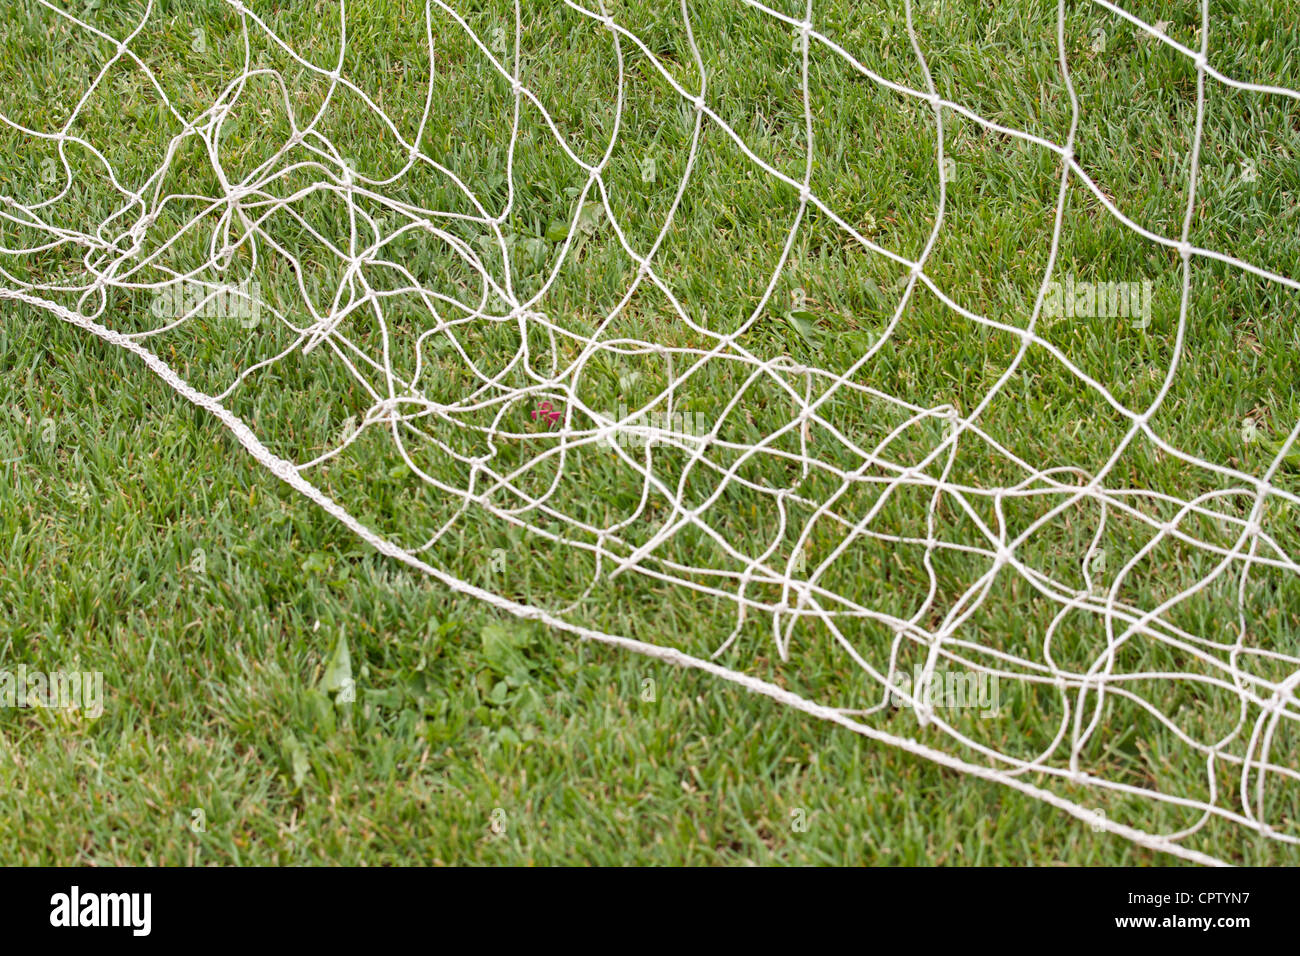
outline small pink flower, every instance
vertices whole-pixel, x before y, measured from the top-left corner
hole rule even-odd
[[[550,424],[554,424],[560,420],[561,413],[553,407],[552,403],[548,401],[541,401],[538,406],[531,414],[533,420],[545,419]]]

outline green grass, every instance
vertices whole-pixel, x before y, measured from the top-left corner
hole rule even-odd
[[[36,308],[4,302],[0,331],[0,668],[102,670],[109,698],[102,719],[0,708],[0,861],[16,863],[590,863],[1171,864],[1008,788],[953,773],[714,680],[514,621],[381,557],[246,456],[223,428],[122,352]],[[1198,262],[1181,370],[1152,428],[1182,450],[1259,475],[1271,458],[1267,441],[1242,442],[1244,417],[1277,441],[1298,421],[1296,295],[1221,265]],[[1195,101],[1195,69],[1100,7],[1067,3],[1070,70],[1080,100],[1079,159],[1130,219],[1162,235],[1179,234]],[[964,307],[1022,328],[1049,250],[1060,170],[1053,156],[948,114],[945,140],[957,173],[927,273]],[[911,258],[925,247],[938,197],[932,115],[816,50],[810,65],[818,195],[870,240]],[[797,206],[797,192],[761,173],[718,128],[707,124],[697,169],[655,266],[708,329],[731,332],[758,305]],[[1193,241],[1292,276],[1300,249],[1300,111],[1293,101],[1236,93],[1211,84]],[[917,31],[939,92],[1000,123],[1063,142],[1071,117],[1055,56],[1055,2],[938,0],[917,4]],[[1074,180],[1057,268],[1086,281],[1153,280],[1153,322],[1043,320],[1037,331],[1132,408],[1153,400],[1172,353],[1182,262],[1123,228]],[[843,372],[887,326],[903,269],[852,244],[828,218],[810,209],[770,306],[741,339],[745,348]],[[703,0],[690,6],[714,108],[767,164],[797,178],[804,168],[803,107],[790,31],[729,0]],[[972,410],[1017,354],[1018,338],[965,320],[921,288],[883,350],[854,380],[923,405]],[[446,17],[439,20],[433,118],[420,143],[497,209],[505,202],[512,92]],[[1033,350],[980,423],[1027,462],[1098,469],[1124,434],[1123,422],[1043,350]],[[682,173],[694,119],[642,55],[626,47],[629,84],[621,137],[607,174],[611,203],[634,246],[650,246]],[[600,30],[559,3],[525,17],[523,73],[584,160],[597,160],[612,126],[614,58]],[[0,111],[31,126],[58,127],[111,46],[86,39],[35,3],[0,0]],[[514,600],[559,608],[584,598],[595,566],[587,553],[472,512],[426,560]],[[324,347],[255,376],[226,403],[279,455],[307,461],[370,403]],[[161,2],[136,44],[182,116],[210,105],[243,58],[236,17],[220,2]],[[406,547],[419,544],[460,506],[413,480],[378,427],[310,477],[368,524]],[[707,656],[736,625],[727,603],[630,574],[598,585],[570,617],[578,623]],[[520,297],[542,286],[582,177],[534,113],[523,117],[508,232]],[[422,3],[349,2],[347,74],[412,136],[426,97]],[[79,126],[129,182],[154,169],[177,126],[139,70],[118,67],[88,103]],[[1212,3],[1211,61],[1232,76],[1300,88],[1300,3]],[[1084,764],[1117,780],[1202,797],[1205,767],[1143,710],[1114,702]],[[869,684],[817,629],[799,630],[787,665],[772,648],[770,620],[749,620],[723,662],[821,701],[862,703]],[[213,390],[294,340],[284,328],[199,319],[146,343],[199,389]],[[558,323],[589,336],[626,291],[633,268],[605,225],[567,265],[544,303]],[[870,544],[847,553],[824,583],[862,603],[908,617],[928,585],[924,548]],[[885,77],[923,88],[897,3],[886,10],[841,0],[816,4],[816,25]],[[605,524],[642,513],[640,486],[612,451],[573,451],[550,505],[572,519]],[[248,174],[290,134],[278,86],[254,79],[228,121],[221,164],[231,182]],[[1009,651],[1038,643],[1057,606],[1002,576],[964,636]],[[1009,753],[1036,754],[1060,719],[1050,694],[1006,687],[1010,718],[950,717],[963,732]],[[337,94],[318,127],[370,178],[394,174],[403,157],[357,96]],[[626,0],[608,6],[688,89],[700,80],[675,5]],[[649,400],[666,379],[661,355],[596,360],[576,387],[593,409]],[[1300,587],[1276,571],[1247,599],[1254,645],[1300,654]],[[1081,503],[1023,547],[1024,560],[1074,585],[1100,516]],[[1188,499],[1224,484],[1140,442],[1121,458],[1114,481]],[[1206,553],[1166,543],[1134,573],[1124,597],[1147,607],[1206,575]],[[681,348],[703,345],[658,291],[642,292],[604,333]],[[331,65],[337,55],[336,4],[318,1],[264,16],[301,55]],[[0,195],[42,197],[52,147],[0,126]],[[1239,863],[1296,865],[1300,850],[1213,820],[1188,845]],[[731,488],[709,515],[736,546],[763,550],[777,519],[756,497]],[[429,287],[467,296],[473,275],[425,237],[386,249]],[[69,149],[79,186],[49,213],[53,222],[100,223],[116,205],[86,152]],[[1209,737],[1236,722],[1234,698],[1171,684],[1153,699]],[[791,418],[789,395],[760,381],[720,434],[750,444]],[[1058,785],[1058,792],[1146,829],[1178,830],[1197,814]],[[852,394],[829,406],[825,416],[860,443],[875,444],[904,420],[895,410]],[[678,394],[678,408],[715,419],[748,370],[713,362]],[[334,290],[341,271],[294,220],[278,216],[266,229],[301,257],[308,290]],[[935,625],[988,566],[986,558],[938,555]],[[263,42],[253,60],[281,71],[300,116],[320,108],[327,85]],[[984,446],[963,443],[950,480],[987,487],[1024,478]],[[427,396],[454,400],[474,386],[452,345],[430,344]],[[504,326],[465,328],[458,344],[494,373],[517,351],[518,335]],[[1172,615],[1198,634],[1220,634],[1238,619],[1226,585]],[[433,208],[470,211],[444,178],[417,171],[385,194]],[[657,470],[688,506],[707,500],[718,480],[665,449]],[[210,159],[191,145],[173,168],[166,193],[220,193]],[[21,282],[79,275],[75,255],[0,256],[0,266]],[[683,531],[659,555],[697,568],[736,569],[701,532]],[[926,496],[910,492],[880,513],[878,531],[925,536]],[[1197,11],[1146,2],[1125,7],[1194,46]],[[115,295],[101,322],[131,332],[154,326],[148,294]],[[1104,629],[1075,619],[1056,638],[1058,662],[1090,661]],[[518,405],[506,427],[532,436],[498,448],[496,467],[521,464],[548,441]],[[1111,516],[1103,539],[1113,568],[1148,542],[1138,524]],[[315,229],[346,240],[346,208],[322,194],[297,207]],[[85,15],[117,37],[141,17],[142,3],[106,1]],[[887,667],[893,634],[865,621],[847,628],[864,657]],[[1278,829],[1297,834],[1300,788],[1277,783],[1267,806]],[[904,711],[885,711],[872,724],[944,748],[944,737]],[[943,433],[922,423],[890,446],[896,461],[920,461]],[[357,702],[336,704],[331,655],[341,638],[349,649]],[[424,446],[416,462],[447,484],[466,487],[469,469]],[[298,297],[285,263],[259,261],[257,277],[282,304]],[[769,457],[745,465],[749,481],[788,486],[798,467]],[[1125,668],[1191,668],[1164,646],[1133,647]],[[466,19],[487,39],[511,7],[496,0],[466,6]],[[634,549],[672,512],[657,493],[626,536]],[[940,510],[946,540],[980,545],[975,524],[950,505]],[[189,234],[170,254],[175,268],[207,259],[206,235]],[[1295,514],[1279,510],[1266,527],[1294,555],[1300,536]],[[413,303],[393,308],[393,329],[411,338],[428,316]],[[815,326],[811,341],[784,317],[798,287]],[[858,464],[824,433],[813,450],[836,468]],[[521,476],[520,489],[537,495],[557,477],[552,463]],[[862,486],[841,500],[843,514],[862,515],[879,492]],[[1272,758],[1295,768],[1299,740],[1281,727]],[[1023,529],[1048,506],[1019,501],[1003,517]],[[823,522],[809,547],[810,566],[839,542]],[[381,333],[358,316],[346,334],[377,350]],[[168,209],[159,236],[199,211],[193,200]],[[461,223],[449,229],[487,255],[486,230]],[[1,222],[0,245],[30,242],[35,233]],[[838,486],[814,473],[801,492],[820,500]],[[284,178],[280,195],[323,178],[307,170]],[[1222,545],[1224,531],[1191,521],[1188,529]],[[392,364],[410,376],[416,353],[402,348]],[[483,454],[485,443],[456,435],[458,452]],[[1300,492],[1293,469],[1275,483]],[[905,671],[924,651],[903,648]]]

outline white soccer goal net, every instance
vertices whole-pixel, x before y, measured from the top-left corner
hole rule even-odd
[[[6,65],[0,291],[7,323],[20,314],[57,316],[136,356],[182,396],[216,416],[255,459],[384,554],[496,607],[579,636],[706,671],[856,733],[1040,798],[1091,826],[1203,863],[1235,858],[1247,837],[1300,844],[1297,442],[1290,394],[1259,408],[1248,378],[1289,336],[1300,278],[1284,256],[1297,226],[1255,183],[1274,175],[1269,156],[1211,142],[1225,102],[1234,125],[1264,142],[1293,128],[1300,94],[1236,71],[1208,0],[1159,22],[1151,4],[1024,2],[1022,16],[970,17],[941,0],[851,3],[733,0],[650,2],[311,4],[125,4],[13,3],[7,39],[31,58]],[[1272,325],[1222,319],[1254,310]]]

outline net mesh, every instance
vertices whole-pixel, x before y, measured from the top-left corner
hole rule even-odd
[[[1248,832],[1295,845],[1300,662],[1294,638],[1296,495],[1287,469],[1300,421],[1254,458],[1191,443],[1219,415],[1179,393],[1180,370],[1214,362],[1215,342],[1196,338],[1215,284],[1240,283],[1285,311],[1300,283],[1267,257],[1230,254],[1242,233],[1196,242],[1206,200],[1233,201],[1202,169],[1211,90],[1293,114],[1300,93],[1233,77],[1212,63],[1210,4],[1200,4],[1196,46],[1109,1],[1035,9],[1053,75],[1025,128],[1002,124],[937,84],[921,40],[933,3],[833,16],[819,4],[645,4],[453,6],[434,0],[387,23],[357,15],[352,3],[316,4],[301,35],[280,36],[269,4],[226,3],[194,21],[153,2],[128,15],[41,1],[13,17],[41,64],[74,55],[84,72],[33,67],[3,99],[12,161],[40,174],[32,195],[5,195],[0,297],[54,314],[137,356],[183,396],[212,412],[257,460],[385,554],[497,607],[577,635],[704,670],[864,735],[1033,795],[1100,829],[1204,863],[1226,857]],[[1162,191],[1178,202],[1170,230],[1124,201],[1125,154],[1094,147],[1071,70],[1088,24],[1157,55],[1182,85],[1178,158]],[[1080,230],[1161,263],[1162,278],[1087,272],[1073,235]],[[962,267],[953,248],[996,229],[1021,254]],[[1087,343],[1070,338],[1107,297],[1121,321]],[[982,177],[992,185],[983,216],[954,208],[953,194]],[[216,81],[185,60],[211,48],[243,62]],[[997,165],[1023,173],[1033,212],[995,202],[1014,188]],[[733,80],[750,60],[767,85],[740,95]],[[970,171],[979,142],[990,169]]]

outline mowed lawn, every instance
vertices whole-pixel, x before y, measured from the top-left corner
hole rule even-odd
[[[1015,791],[942,768],[716,680],[511,618],[382,556],[256,463],[215,419],[179,396],[135,358],[36,306],[0,300],[0,669],[103,672],[104,715],[0,708],[0,862],[28,864],[1178,864]],[[1176,448],[1260,476],[1299,417],[1297,293],[1219,262],[1195,262],[1185,343],[1176,349],[1182,259],[1124,227],[1075,179],[1064,210],[1057,269],[1086,281],[1151,282],[1151,318],[1045,318],[1036,331],[1130,408],[1152,402],[1175,358],[1179,369],[1151,426]],[[862,248],[824,214],[808,211],[770,298],[766,296],[800,198],[704,121],[693,174],[654,263],[692,313],[729,332],[766,303],[743,336],[748,350],[842,373],[888,328],[907,270]],[[348,1],[344,74],[492,209],[504,208],[519,295],[542,288],[587,179],[526,106],[512,152],[513,92],[453,18],[434,6],[433,110],[421,126],[430,78],[424,6],[414,0]],[[734,605],[629,573],[589,594],[590,556],[476,513],[413,478],[379,426],[310,476],[371,527],[408,547],[453,518],[457,526],[424,556],[433,565],[518,602],[575,610],[575,623],[708,656],[736,627]],[[1064,35],[1078,104],[1077,157],[1113,202],[1144,229],[1176,238],[1183,226],[1196,106],[1196,70],[1186,59],[1096,3],[1068,2]],[[1024,328],[1051,249],[1061,172],[1056,155],[948,112],[946,208],[925,271],[966,310]],[[927,245],[939,195],[933,111],[857,74],[823,48],[809,55],[815,193],[870,242],[913,258]],[[1300,107],[1295,99],[1240,92],[1209,82],[1191,242],[1293,277],[1300,252]],[[1072,113],[1057,61],[1056,3],[918,0],[912,18],[936,90],[991,121],[1063,143]],[[688,7],[712,107],[770,166],[801,179],[807,152],[798,32],[735,0],[700,0]],[[1016,358],[1019,338],[967,319],[920,290],[858,381],[922,406],[973,410]],[[625,43],[626,96],[606,177],[611,205],[640,248],[654,242],[688,166],[696,120],[639,49]],[[521,76],[588,162],[599,159],[615,119],[617,60],[599,25],[562,4],[533,4],[522,11]],[[980,423],[1033,467],[1100,468],[1128,426],[1047,352],[1032,349]],[[0,0],[0,113],[31,128],[58,130],[114,48],[34,1]],[[324,347],[255,375],[227,403],[277,453],[301,462],[325,452],[369,403]],[[244,68],[239,14],[219,0],[157,2],[132,48],[150,65],[178,114],[197,117]],[[329,85],[249,27],[252,63],[281,73],[250,78],[226,124],[221,173],[239,182],[286,140],[289,114],[315,115]],[[141,69],[121,65],[85,103],[74,132],[96,144],[122,180],[140,188],[181,128]],[[1211,2],[1210,63],[1238,78],[1300,90],[1300,3]],[[1107,778],[1204,800],[1204,762],[1147,713],[1115,703],[1084,764]],[[216,393],[293,339],[266,315],[255,329],[222,317],[196,319],[144,343],[199,388]],[[875,701],[862,675],[809,626],[782,663],[767,620],[750,620],[723,663],[822,701]],[[595,211],[543,304],[580,337],[592,337],[637,272]],[[908,38],[903,4],[814,3],[814,25],[876,72],[917,89],[927,85]],[[642,507],[643,487],[610,449],[588,447],[526,479],[531,495],[557,482],[556,506],[577,521],[601,522]],[[921,551],[875,545],[846,553],[827,586],[906,618],[930,583]],[[328,305],[340,267],[290,222],[266,225],[301,258],[296,268],[243,244],[234,260],[291,312],[300,280]],[[1016,581],[998,579],[965,636],[1017,654],[1038,645],[1057,608]],[[1032,756],[1056,731],[1055,701],[1004,681],[1002,716],[953,715],[962,730],[999,751]],[[318,126],[351,167],[374,180],[397,172],[405,157],[358,96],[337,95]],[[65,174],[57,147],[0,124],[0,194],[26,203],[60,192]],[[677,2],[605,2],[688,89],[701,78]],[[299,55],[331,70],[340,51],[338,3],[248,4]],[[1256,645],[1300,656],[1300,586],[1276,569],[1243,599]],[[582,397],[594,409],[650,400],[672,375],[660,354],[596,361]],[[1123,454],[1112,483],[1187,500],[1223,483],[1140,441]],[[74,184],[49,220],[90,232],[123,202],[87,151],[67,149]],[[1209,573],[1212,555],[1170,545],[1155,552],[1127,586],[1126,598],[1147,607]],[[1027,777],[1116,820],[1162,833],[1195,824],[1200,813]],[[1187,845],[1235,863],[1297,865],[1300,849],[1212,819]],[[1162,714],[1186,716],[1210,740],[1237,721],[1236,698],[1175,682],[1146,692]],[[1083,508],[1025,546],[1026,560],[1073,581],[1098,525]],[[636,296],[607,335],[689,349],[699,344],[660,294]],[[87,280],[77,247],[0,257],[0,287]],[[713,362],[678,397],[678,407],[709,422],[746,381],[747,368]],[[1236,579],[1223,578],[1176,620],[1217,640],[1239,622]],[[761,498],[738,490],[713,507],[728,538],[753,551],[771,528]],[[431,286],[469,290],[474,282],[432,243],[405,241],[390,248]],[[513,56],[514,7],[495,1],[453,5],[489,48]],[[887,405],[854,396],[828,412],[843,429],[876,441],[903,420]],[[418,169],[384,189],[412,206],[468,211],[446,180]],[[749,444],[791,419],[791,404],[775,389],[755,389],[734,438]],[[974,444],[950,464],[952,480],[987,488],[1023,479],[1009,463]],[[152,292],[113,290],[100,322],[127,332],[158,326]],[[1200,11],[1146,1],[1123,6],[1191,48],[1200,44]],[[951,609],[988,562],[960,551],[938,562],[935,607]],[[219,195],[212,160],[189,143],[162,193]],[[141,1],[59,5],[120,39],[145,17]],[[474,383],[454,347],[431,347],[429,396],[454,396]],[[518,347],[506,323],[466,334],[463,345],[488,368]],[[1300,787],[1274,778],[1268,808],[1276,830],[1300,836]],[[882,533],[923,534],[929,505],[919,493],[880,513]],[[875,727],[945,749],[947,740],[903,708],[875,715]],[[346,243],[347,212],[326,194],[302,201],[305,220]],[[1143,547],[1142,528],[1113,520],[1104,539],[1112,572]],[[681,534],[664,556],[689,567],[721,566],[706,537]],[[1091,659],[1100,630],[1082,625],[1059,636],[1055,651],[1071,666]],[[890,447],[902,461],[923,458],[942,430],[912,428]],[[1300,545],[1297,512],[1274,508],[1265,527],[1290,554]],[[1175,671],[1195,665],[1156,645],[1125,666]],[[173,248],[175,262],[206,262],[210,233],[195,229]],[[466,468],[431,453],[418,461],[453,488],[468,484]],[[1281,726],[1270,759],[1298,770],[1296,731]],[[429,316],[416,309],[393,318],[394,341],[408,344]],[[863,656],[888,664],[891,637],[862,629]],[[4,219],[0,247],[31,246],[38,232]],[[944,510],[949,540],[979,545],[975,527]],[[1220,804],[1239,810],[1239,775],[1218,778]],[[814,452],[843,468],[855,463],[822,434]],[[178,228],[201,207],[176,203],[158,229]],[[359,320],[347,333],[374,350],[384,337]],[[755,465],[757,483],[789,478],[780,461]],[[285,192],[324,177],[305,169],[279,183]],[[525,406],[504,430],[539,431]],[[488,258],[492,241],[468,228],[463,239]],[[1294,460],[1273,481],[1300,493]],[[414,351],[394,349],[394,365],[411,375]],[[711,492],[682,480],[683,499]],[[804,3],[770,4],[800,18]],[[672,505],[650,500],[651,523]]]

